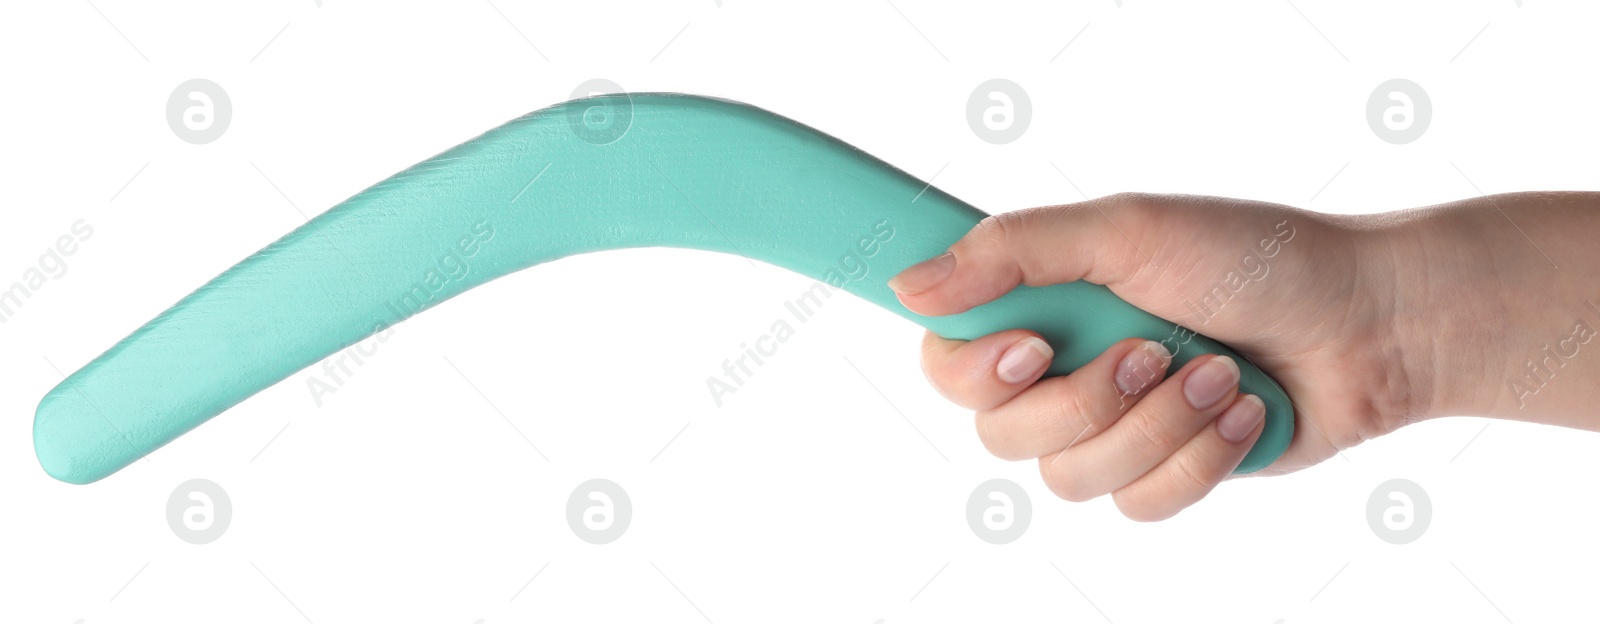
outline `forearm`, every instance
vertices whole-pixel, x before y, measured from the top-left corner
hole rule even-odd
[[[1600,193],[1566,192],[1495,195],[1373,217],[1366,233],[1387,256],[1393,270],[1392,315],[1400,369],[1422,389],[1414,413],[1424,418],[1454,415],[1490,416],[1600,431],[1600,341],[1593,340],[1600,331]]]

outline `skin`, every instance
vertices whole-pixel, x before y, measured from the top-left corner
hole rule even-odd
[[[1299,408],[1294,438],[1284,456],[1254,476],[1282,475],[1317,464],[1339,451],[1418,422],[1444,416],[1481,416],[1600,431],[1600,344],[1592,341],[1600,321],[1600,192],[1537,192],[1488,196],[1397,212],[1355,216],[1328,215],[1271,203],[1187,195],[1120,194],[1079,203],[998,214],[983,221],[941,256],[916,264],[889,281],[904,306],[922,315],[948,315],[986,303],[1020,285],[1039,286],[1082,279],[1107,286],[1124,300],[1231,345],[1279,382]],[[1009,349],[1033,350],[1037,334],[1019,328],[964,342],[926,334],[922,347],[922,366],[932,386],[950,400],[974,411],[978,435],[993,455],[1010,460],[1037,460],[1045,483],[1064,500],[1081,501],[1109,494],[1126,517],[1144,522],[1165,519],[1196,503],[1231,474],[1261,431],[1259,408],[1223,373],[1221,399],[1198,408],[1185,388],[1214,357],[1201,357],[1172,373],[1134,338],[1120,342],[1071,375],[1040,380],[1047,358],[1009,358],[1015,381],[1002,377],[1001,362]],[[1189,306],[1217,286],[1274,230],[1294,232],[1266,261],[1269,268],[1207,317]],[[1147,372],[1130,395],[1113,384],[1128,355]]]

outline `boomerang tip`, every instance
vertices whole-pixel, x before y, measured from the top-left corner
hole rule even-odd
[[[36,411],[33,430],[34,447],[39,464],[50,477],[69,484],[85,485],[102,479],[136,460],[131,442],[104,417],[82,408],[88,407],[83,400],[64,400],[59,392],[68,382],[64,382],[43,398]]]

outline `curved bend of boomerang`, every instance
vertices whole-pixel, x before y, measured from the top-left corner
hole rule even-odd
[[[952,317],[923,317],[904,308],[886,285],[888,276],[943,251],[983,218],[985,213],[832,137],[761,109],[729,101],[675,94],[621,94],[574,100],[526,115],[388,178],[317,217],[213,279],[60,383],[39,404],[34,427],[35,447],[44,470],[61,481],[88,484],[124,467],[250,396],[357,341],[480,284],[533,265],[574,254],[621,248],[664,246],[737,254],[786,268],[850,292],[950,338],[968,339],[1017,326],[1037,330],[1057,349],[1048,375],[1068,374],[1123,337],[1139,336],[1168,343],[1176,367],[1202,353],[1232,354],[1227,347],[1139,310],[1098,285],[1081,283],[1019,288],[989,304]],[[1241,358],[1243,391],[1260,395],[1269,409],[1264,433],[1235,472],[1257,471],[1278,457],[1290,441],[1294,416],[1287,396],[1270,378]]]

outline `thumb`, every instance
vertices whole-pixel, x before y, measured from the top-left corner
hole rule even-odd
[[[929,316],[956,314],[998,298],[1021,284],[1038,286],[1082,280],[1113,287],[1131,285],[1141,269],[1152,265],[1146,252],[1135,243],[1147,229],[1147,211],[1133,194],[1120,194],[1073,204],[1025,209],[987,217],[941,255],[914,265],[889,280],[901,303],[914,312]]]

